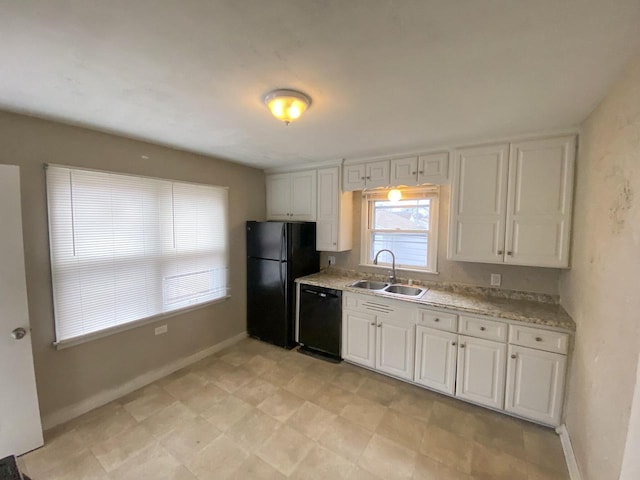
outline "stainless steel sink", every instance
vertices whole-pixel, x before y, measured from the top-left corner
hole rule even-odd
[[[414,297],[420,296],[426,292],[426,289],[403,285],[390,285],[383,289],[385,292],[393,294]]]
[[[388,283],[377,281],[373,281],[361,280],[353,283],[348,286],[358,288],[372,290],[382,290],[390,285]]]

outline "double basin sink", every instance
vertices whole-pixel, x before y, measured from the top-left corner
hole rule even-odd
[[[420,298],[428,289],[406,285],[396,284],[390,284],[385,282],[364,280],[359,280],[347,286],[355,288],[374,291],[400,297]]]

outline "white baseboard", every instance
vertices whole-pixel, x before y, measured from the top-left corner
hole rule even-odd
[[[238,342],[247,337],[247,333],[243,332],[189,356],[181,358],[169,364],[141,375],[115,388],[103,391],[84,400],[46,415],[42,419],[42,426],[45,431],[113,401],[136,390],[156,381],[174,372],[199,361]]]
[[[556,428],[556,432],[560,437],[561,442],[567,464],[569,475],[571,480],[582,480],[582,479],[574,453],[568,431],[565,424],[563,424]]]

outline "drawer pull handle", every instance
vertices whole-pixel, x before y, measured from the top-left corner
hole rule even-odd
[[[380,328],[382,327],[382,323],[381,323],[377,325],[379,329]]]
[[[434,320],[435,322],[439,322],[441,320],[439,318],[435,318]]]
[[[497,253],[497,255],[503,255],[504,251],[503,253],[503,250],[498,250]]]
[[[417,172],[421,175],[425,172],[423,171],[422,171]]]
[[[538,342],[544,341],[543,340],[543,338],[541,337],[537,337],[534,339]]]
[[[512,251],[508,251],[507,254],[507,255],[512,256],[513,254],[513,252]]]
[[[456,346],[456,342],[452,342],[452,346]]]
[[[512,354],[511,357],[512,359],[516,359],[517,357],[517,355],[516,354]]]
[[[364,175],[362,178],[361,176],[361,180],[365,180],[365,179]]]
[[[485,331],[486,329],[486,327],[482,326],[480,328],[481,331]]]
[[[415,171],[411,173],[413,174],[411,175],[415,175],[418,173]]]
[[[375,322],[370,322],[372,323],[369,325],[374,326],[377,324]]]
[[[460,348],[465,348],[465,344],[460,344]]]

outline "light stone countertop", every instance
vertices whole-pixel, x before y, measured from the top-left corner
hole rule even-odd
[[[572,331],[576,329],[575,323],[554,297],[547,295],[532,294],[525,292],[512,292],[505,290],[449,284],[432,284],[416,285],[429,289],[421,298],[402,297],[348,286],[359,279],[372,279],[371,275],[347,271],[324,271],[296,279],[296,282],[333,289],[409,302],[427,306],[489,316]]]

